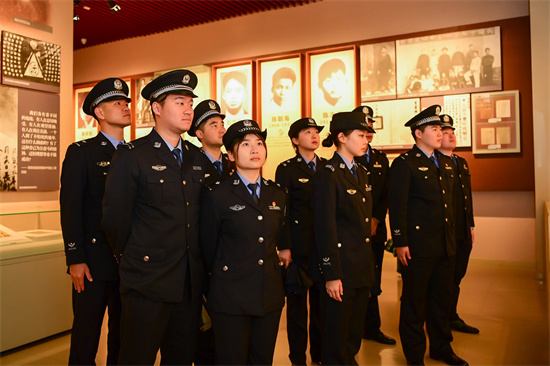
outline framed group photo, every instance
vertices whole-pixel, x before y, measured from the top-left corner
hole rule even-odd
[[[379,100],[396,99],[395,56],[395,41],[387,42],[373,44],[369,44],[360,46],[360,78],[361,102]]]
[[[215,76],[215,91],[216,99],[220,105],[222,113],[226,116],[224,120],[226,129],[235,122],[246,119],[254,119],[254,113],[253,109],[254,103],[253,94],[254,96],[253,62],[249,61],[241,64],[221,65],[213,66],[213,72]]]

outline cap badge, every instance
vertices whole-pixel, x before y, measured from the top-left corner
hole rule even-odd
[[[114,84],[114,88],[118,90],[121,90],[123,86],[122,85],[122,81],[118,79],[115,79]]]
[[[248,120],[244,120],[246,121],[243,121],[243,125],[246,127],[250,127],[252,126],[252,122]]]
[[[182,81],[184,84],[188,84],[190,80],[190,78],[189,74],[187,74],[185,75],[184,76]]]
[[[447,115],[444,116],[444,121],[446,122],[450,122],[449,116]]]
[[[216,110],[216,106],[214,102],[212,101],[210,101],[209,104],[210,109],[214,110],[215,108]]]
[[[436,107],[436,112],[435,110],[436,114],[440,114],[441,113],[441,109],[438,105],[438,107]]]
[[[314,122],[313,118],[309,118],[308,120],[310,124],[315,124],[315,120]]]
[[[368,108],[367,107],[363,107],[362,109],[363,113],[368,115],[369,113]]]

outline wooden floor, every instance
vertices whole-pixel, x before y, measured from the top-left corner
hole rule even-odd
[[[534,266],[476,260],[472,260],[463,284],[459,306],[459,314],[467,323],[480,328],[480,335],[473,335],[454,333],[453,350],[472,365],[549,365],[549,346],[548,321],[545,286],[536,280]],[[67,365],[70,335],[66,333],[34,344],[3,353],[0,359],[0,365]],[[398,296],[401,286],[401,280],[396,271],[396,261],[390,254],[386,254],[383,270],[383,292],[379,299],[382,319],[382,331],[398,340]],[[399,340],[397,346],[386,346],[364,340],[357,358],[359,365],[406,365]],[[283,312],[274,360],[274,365],[289,365],[285,315]],[[104,365],[106,356],[106,342],[103,337],[97,359],[98,365]],[[429,359],[426,354],[425,361],[427,365],[441,365],[443,363]]]

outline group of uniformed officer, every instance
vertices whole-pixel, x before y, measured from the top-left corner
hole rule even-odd
[[[108,364],[153,364],[160,349],[162,364],[271,364],[285,294],[281,268],[294,267],[304,281],[299,291],[287,295],[287,329],[291,363],[304,366],[309,335],[311,360],[316,364],[354,364],[363,338],[390,345],[397,341],[381,332],[378,296],[381,292],[381,271],[386,235],[386,215],[389,206],[391,233],[402,269],[403,289],[399,331],[407,363],[422,366],[426,344],[423,326],[425,321],[430,339],[430,356],[451,365],[468,365],[451,350],[452,329],[468,333],[479,333],[456,314],[460,280],[464,277],[473,240],[473,221],[470,178],[467,162],[451,152],[456,146],[452,117],[440,114],[440,106],[431,106],[405,124],[411,129],[416,146],[396,159],[390,170],[386,155],[370,146],[374,133],[372,108],[365,106],[333,115],[325,146],[336,145],[334,156],[328,161],[316,155],[322,128],[311,118],[302,118],[292,124],[288,134],[297,156],[278,165],[275,183],[262,178],[260,172],[267,156],[266,135],[253,120],[238,121],[226,130],[219,104],[210,98],[192,108],[197,76],[188,70],[176,70],[157,77],[142,90],[142,97],[149,101],[156,125],[149,135],[126,144],[123,140],[123,128],[131,123],[127,83],[117,78],[104,79],[91,90],[82,108],[98,120],[101,130],[96,137],[70,145],[66,153],[61,178],[61,219],[68,269],[72,279],[74,319],[69,364],[94,364],[105,308],[109,310]],[[198,330],[209,322],[212,318],[214,338],[200,338]],[[200,139],[200,149],[180,138],[184,131]],[[196,353],[197,342],[206,355]],[[229,155],[221,153],[224,145]]]

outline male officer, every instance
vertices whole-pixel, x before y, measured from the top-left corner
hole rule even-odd
[[[471,186],[470,173],[467,163],[465,159],[453,153],[457,143],[454,130],[452,117],[446,114],[441,115],[443,136],[440,151],[452,160],[452,164],[448,164],[453,168],[454,198],[456,242],[456,258],[454,278],[454,292],[451,316],[451,329],[460,332],[472,334],[478,334],[480,330],[465,323],[459,316],[457,312],[457,307],[461,280],[465,276],[474,239],[474,223]]]
[[[221,113],[220,105],[212,99],[206,99],[197,105],[194,110],[194,115],[193,122],[188,134],[192,136],[196,136],[201,142],[202,146],[201,150],[208,158],[212,164],[206,173],[210,175],[207,180],[208,182],[213,181],[213,182],[225,180],[230,176],[234,169],[233,164],[231,164],[226,154],[223,154],[221,148],[223,144],[222,138],[226,131],[224,124],[225,115]]]
[[[288,135],[296,152],[295,157],[279,164],[276,173],[276,182],[287,189],[289,194],[289,212],[293,262],[302,269],[311,282],[311,269],[317,267],[317,259],[313,252],[314,238],[312,202],[312,183],[317,171],[323,168],[326,162],[314,153],[320,144],[320,132],[325,126],[318,126],[313,118],[302,118],[293,123],[290,127]],[[309,306],[310,310],[309,321],[310,352],[313,363],[320,363],[321,359],[320,297],[319,290],[316,286],[313,286],[299,294],[292,294],[287,297],[287,330],[290,353],[289,358],[294,365],[305,365],[308,339],[308,313],[307,300],[309,291]]]
[[[100,227],[102,216],[101,206],[105,188],[105,182],[111,159],[117,147],[123,140],[123,128],[131,124],[131,114],[128,104],[131,100],[128,96],[129,88],[123,80],[116,78],[108,78],[98,83],[87,96],[83,104],[83,112],[97,120],[102,130],[96,136],[90,139],[74,143],[68,147],[61,174],[60,206],[61,222],[65,246],[66,261],[73,284],[73,311],[74,317],[69,358],[69,365],[94,365],[100,337],[102,324],[106,308],[108,309],[108,332],[107,365],[117,365],[120,342],[120,302],[118,269],[116,261],[108,245],[104,234]]]
[[[399,331],[405,356],[409,365],[424,365],[424,355],[426,348],[424,329],[425,321],[430,341],[430,357],[444,362],[450,365],[467,365],[467,362],[457,356],[451,348],[452,335],[449,322],[449,313],[452,300],[452,283],[454,267],[454,256],[456,251],[452,199],[452,171],[445,169],[445,158],[436,149],[440,148],[442,136],[439,115],[441,107],[434,105],[421,112],[404,125],[410,128],[416,144],[412,149],[395,159],[390,170],[389,203],[389,211],[392,234],[399,261],[403,264],[402,274],[403,286],[401,302]]]
[[[115,157],[107,180],[103,208],[103,223],[109,243],[120,262],[120,272],[122,303],[121,344],[119,363],[125,365],[154,364],[157,352],[161,348],[162,364],[188,365],[192,363],[201,310],[204,273],[202,258],[198,242],[199,200],[205,169],[209,161],[197,148],[181,139],[181,134],[190,128],[193,117],[193,92],[197,82],[197,75],[187,70],[174,70],[158,77],[149,83],[142,91],[142,96],[151,102],[151,110],[155,119],[155,127],[150,134],[120,148]]]
[[[373,111],[371,107],[367,106],[361,106],[354,109],[355,112],[361,112],[366,115],[370,129],[366,133],[369,145],[365,154],[360,157],[355,157],[355,160],[365,166],[369,172],[369,181],[372,186],[373,210],[373,214],[371,226],[371,234],[372,246],[375,262],[375,282],[371,290],[371,297],[369,298],[363,334],[363,338],[375,341],[382,344],[395,345],[396,340],[386,335],[380,330],[381,322],[378,299],[381,292],[381,280],[382,266],[385,249],[385,243],[387,240],[386,217],[388,206],[388,197],[389,179],[388,175],[389,167],[389,162],[385,153],[371,147],[371,143],[376,132],[373,128]]]

